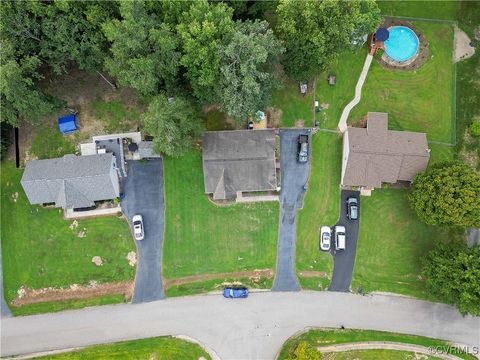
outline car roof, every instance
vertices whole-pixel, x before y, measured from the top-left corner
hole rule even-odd
[[[345,232],[345,227],[343,226],[336,226],[335,229],[336,232]]]

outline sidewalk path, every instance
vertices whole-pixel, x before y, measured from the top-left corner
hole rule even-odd
[[[197,340],[216,353],[222,359],[273,359],[287,339],[308,327],[327,327],[338,328],[342,325],[350,329],[367,329],[403,333],[441,339],[472,347],[480,345],[480,317],[462,316],[453,306],[388,295],[363,296],[346,293],[323,291],[302,291],[298,292],[267,292],[253,293],[246,299],[225,299],[220,295],[207,295],[180,297],[145,303],[108,305],[55,313],[1,319],[1,356],[34,353],[50,350],[72,348],[133,339],[170,335],[184,335]]]
[[[338,124],[338,128],[341,133],[344,133],[347,129],[347,121],[351,110],[360,102],[361,96],[361,91],[365,81],[371,64],[373,59],[372,55],[368,54],[365,61],[363,68],[355,88],[355,94],[354,98],[351,102],[347,104],[343,111],[340,119]]]
[[[369,342],[363,342],[347,343],[327,346],[317,347],[317,350],[323,353],[352,351],[363,350],[392,350],[413,352],[435,357],[438,358],[448,360],[462,360],[462,358],[449,354],[434,353],[429,347],[411,344],[392,342],[386,342],[373,341]]]

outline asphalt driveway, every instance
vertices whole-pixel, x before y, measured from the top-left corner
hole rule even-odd
[[[309,163],[299,163],[297,160],[297,142],[299,134],[310,134],[310,129],[285,129],[280,131],[281,184],[280,205],[280,214],[277,257],[276,273],[272,291],[300,291],[300,286],[295,273],[295,251],[296,229],[296,216],[297,210],[303,206],[303,199],[309,174]]]
[[[333,291],[346,292],[350,292],[350,287],[355,259],[358,236],[359,223],[361,215],[360,193],[357,191],[342,190],[341,195],[340,218],[336,225],[345,226],[346,234],[346,248],[347,249],[335,252],[333,245],[331,251],[334,258],[334,266],[332,279],[328,290]],[[359,202],[359,220],[349,220],[347,217],[347,210],[346,201],[348,197],[356,197]]]
[[[145,237],[142,241],[136,241],[138,252],[138,259],[133,298],[132,303],[147,302],[165,298],[161,274],[163,236],[164,232],[164,203],[163,180],[163,164],[161,158],[147,161],[128,161],[128,175],[123,184],[124,197],[122,201],[122,209],[129,222],[136,213],[142,215],[144,223]]]

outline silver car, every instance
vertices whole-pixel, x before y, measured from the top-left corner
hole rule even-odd
[[[143,219],[141,215],[134,215],[132,219],[133,230],[134,236],[136,240],[143,240],[144,238],[144,230]]]
[[[331,242],[331,228],[327,226],[322,226],[320,232],[320,249],[324,251],[328,251],[330,250]]]

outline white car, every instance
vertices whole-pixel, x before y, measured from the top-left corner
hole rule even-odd
[[[320,249],[324,251],[328,251],[330,250],[331,242],[331,228],[326,226],[322,226],[320,232]]]
[[[345,250],[346,242],[345,227],[343,226],[335,226],[335,249],[338,250]]]
[[[143,219],[141,215],[134,215],[132,219],[133,229],[134,235],[136,240],[143,240],[144,238],[144,232]]]

